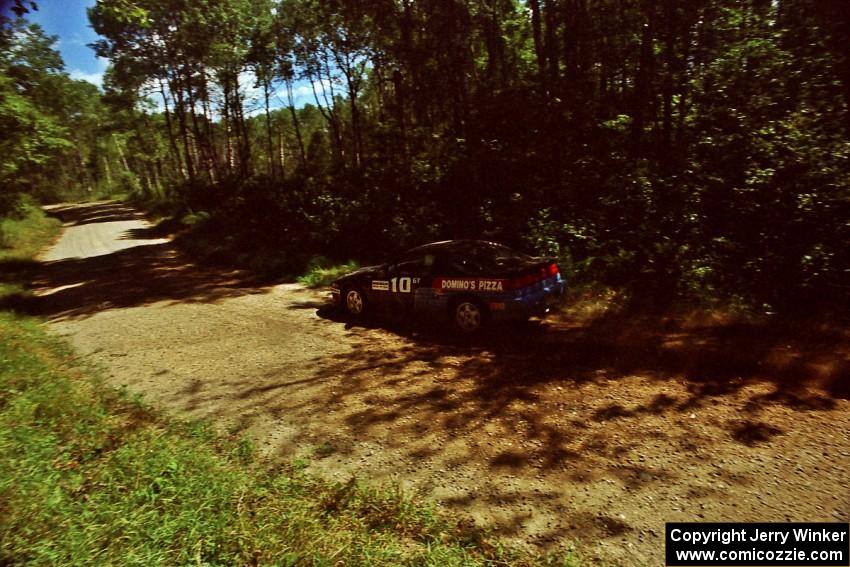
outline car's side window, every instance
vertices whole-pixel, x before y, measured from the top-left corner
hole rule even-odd
[[[468,276],[473,275],[474,271],[467,261],[456,256],[446,258],[441,267],[440,273],[449,276]]]
[[[421,276],[424,268],[424,260],[420,257],[416,259],[404,259],[400,262],[394,265],[392,269],[392,275],[401,276]]]
[[[437,256],[431,252],[425,253],[418,253],[409,255],[403,258],[391,268],[394,275],[424,277],[433,274],[438,262]]]
[[[444,255],[440,255],[435,257],[431,270],[431,275],[438,276],[453,276],[457,275],[457,269],[453,267],[452,262]]]
[[[441,256],[434,267],[434,271],[433,275],[438,276],[455,278],[462,277],[466,277],[470,275],[468,271],[464,268],[462,263],[457,261],[457,258],[453,256]]]

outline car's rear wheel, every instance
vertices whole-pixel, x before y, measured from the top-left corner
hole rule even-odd
[[[481,304],[476,301],[470,300],[461,300],[454,305],[453,314],[453,321],[456,328],[461,332],[470,334],[478,332],[482,328],[486,314]]]
[[[346,311],[353,316],[361,316],[364,314],[366,307],[366,302],[362,293],[357,289],[349,289],[345,291],[344,298],[344,306]]]

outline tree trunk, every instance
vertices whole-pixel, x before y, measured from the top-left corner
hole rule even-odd
[[[339,67],[343,73],[346,80],[351,118],[351,127],[352,133],[354,161],[355,167],[360,167],[362,158],[362,134],[360,131],[359,108],[357,102],[357,98],[359,94],[359,85],[360,81],[359,77],[355,77],[356,72],[348,54],[341,57],[335,51],[335,58]]]
[[[529,0],[529,5],[531,9],[532,17],[532,25],[533,39],[538,70],[538,79],[544,93],[548,94],[547,80],[546,75],[546,57],[543,44],[540,5],[539,0]]]
[[[107,184],[110,190],[112,189],[112,182],[111,169],[109,163],[108,157],[104,154],[103,158]]]
[[[283,132],[282,128],[278,127],[277,131],[278,151],[278,168],[281,174],[281,177],[285,177],[285,148]]]
[[[234,105],[234,113],[237,119],[239,142],[238,146],[240,163],[239,168],[242,176],[248,176],[250,172],[250,164],[251,158],[250,143],[244,113],[244,107],[242,98],[239,89],[239,85],[238,72],[233,75],[233,82],[234,88],[232,101]]]
[[[235,160],[232,142],[231,129],[232,131],[232,121],[230,118],[230,84],[229,79],[225,77],[221,80],[221,85],[224,98],[222,109],[222,123],[224,131],[224,151],[227,170],[228,174],[232,173],[235,165],[234,160]]]
[[[179,151],[173,130],[171,117],[168,104],[168,99],[165,92],[165,86],[161,77],[157,78],[159,82],[160,92],[162,97],[164,106],[164,113],[166,124],[170,150],[176,169],[184,179],[187,178],[187,173],[181,162]]]
[[[161,179],[162,169],[162,162],[160,158],[156,158],[155,163],[151,165],[154,183],[157,193],[158,197],[163,198],[165,196]]]
[[[266,123],[267,145],[268,165],[270,177],[274,179],[276,177],[276,173],[272,132],[272,128],[270,112],[270,105],[269,101],[270,97],[270,81],[265,72],[262,82],[263,86],[265,118]]]
[[[216,138],[213,127],[210,106],[208,84],[207,74],[206,70],[202,68],[201,73],[202,81],[201,86],[202,90],[201,95],[201,99],[204,121],[205,134],[212,163],[214,176],[216,181],[220,176],[220,163],[219,154],[216,145]]]
[[[312,76],[308,78],[310,82],[315,101],[320,112],[330,127],[333,141],[334,153],[336,160],[339,165],[344,165],[344,151],[342,147],[342,139],[339,126],[333,104],[333,93],[332,91],[330,101],[323,87],[322,96],[325,102],[324,107],[321,102]],[[320,67],[318,77],[321,85],[323,77],[321,67]],[[332,89],[332,77],[329,77],[330,88]]]
[[[203,165],[209,181],[213,181],[215,176],[212,170],[212,162],[208,148],[208,142],[201,133],[196,111],[196,102],[191,77],[188,70],[188,64],[183,64],[187,71],[186,82],[186,92],[190,115],[195,149],[196,162]]]
[[[662,133],[660,147],[659,161],[662,173],[669,173],[673,156],[672,147],[672,119],[673,77],[675,64],[674,41],[675,28],[674,15],[674,8],[671,0],[664,0],[664,16],[665,24],[664,75],[662,85]]]
[[[291,79],[286,79],[286,86],[288,102],[288,106],[292,119],[299,151],[300,160],[303,167],[306,167],[307,163],[306,153],[298,117],[294,105],[294,99]]]
[[[131,173],[131,171],[122,148],[120,142],[115,134],[113,132],[112,138],[119,156],[120,161],[126,173]]]
[[[172,93],[176,95],[176,106],[175,111],[177,115],[179,127],[184,149],[184,155],[188,177],[189,181],[193,181],[195,177],[195,170],[191,151],[186,118],[184,100],[181,84],[175,76],[171,89]]]
[[[546,65],[548,73],[548,84],[550,89],[553,89],[558,80],[559,64],[557,38],[557,30],[556,15],[554,6],[550,6],[551,0],[547,0],[544,11],[545,33],[545,41],[544,45],[546,54]]]
[[[653,0],[645,0],[645,10],[646,20],[643,25],[641,37],[640,57],[634,88],[631,114],[632,120],[630,139],[631,153],[633,157],[640,157],[642,152],[641,145],[645,121],[645,111],[650,93],[649,88],[651,69],[653,62],[653,31],[654,19],[653,15],[654,9]]]

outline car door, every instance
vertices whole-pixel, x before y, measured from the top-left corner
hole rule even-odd
[[[389,289],[392,301],[396,310],[405,314],[412,314],[415,310],[417,294],[431,286],[430,274],[433,263],[433,255],[425,252],[415,252],[407,255],[391,266],[389,270]]]

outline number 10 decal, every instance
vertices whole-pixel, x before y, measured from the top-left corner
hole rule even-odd
[[[410,293],[412,288],[412,277],[395,277],[390,280],[391,292]]]

